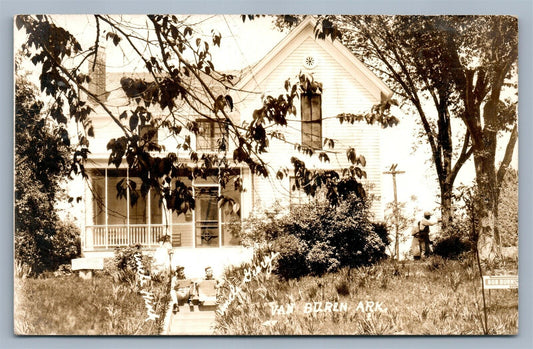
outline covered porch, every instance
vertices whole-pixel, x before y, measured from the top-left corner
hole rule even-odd
[[[150,189],[146,195],[141,195],[135,188],[141,188],[141,180],[126,169],[117,169],[101,168],[91,170],[85,194],[85,222],[82,238],[82,248],[84,252],[110,250],[115,248],[138,244],[146,248],[156,248],[163,236],[168,234],[173,248],[216,248],[241,245],[236,233],[240,226],[240,210],[235,210],[231,207],[219,206],[218,201],[221,196],[231,198],[235,204],[234,207],[240,207],[241,193],[228,186],[221,189],[216,177],[204,179],[192,180],[185,174],[178,179],[192,188],[196,208],[182,215],[167,209],[164,200]]]

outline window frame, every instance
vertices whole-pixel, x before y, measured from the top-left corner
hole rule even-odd
[[[226,138],[227,141],[227,135],[225,131],[222,127],[222,121],[216,121],[205,118],[195,120],[198,125],[199,132],[196,134],[196,142],[195,147],[196,151],[205,152],[218,152],[218,143],[219,139]],[[200,133],[201,125],[208,125],[209,130],[209,134],[210,135],[206,136]],[[200,142],[205,142],[208,146],[201,145]],[[217,134],[217,130],[219,131]]]
[[[109,223],[110,211],[118,212],[113,209],[113,203],[110,202],[110,198],[114,198],[117,196],[117,192],[114,181],[109,181],[112,178],[119,180],[123,179],[127,181],[134,181],[139,186],[140,178],[131,173],[129,169],[123,168],[116,169],[114,168],[99,168],[94,171],[91,181],[92,191],[92,203],[93,207],[92,220],[92,225],[102,226],[123,225],[160,225],[164,224],[163,219],[163,207],[158,208],[161,214],[156,216],[152,215],[157,210],[152,210],[153,206],[153,201],[157,199],[157,194],[150,189],[144,198],[137,198],[144,200],[144,223],[132,223],[132,217],[142,217],[138,215],[132,215],[131,196],[131,191],[128,187],[126,194],[126,198],[117,198],[117,202],[124,203],[126,210],[123,223]],[[95,184],[99,177],[104,180],[102,189],[104,196],[99,200],[94,197],[96,190]],[[96,209],[100,210],[104,217],[98,218],[99,213],[95,215]],[[98,224],[98,219],[104,218],[104,224]],[[154,217],[160,217],[161,222],[154,222]],[[115,170],[118,173],[114,174]]]
[[[301,95],[300,100],[301,107],[300,111],[301,115],[301,142],[302,146],[312,149],[322,149],[322,94],[318,93],[307,93]],[[313,100],[319,100],[314,104],[318,104],[318,111],[313,109]],[[318,130],[317,135],[313,130],[313,126],[318,126]],[[308,117],[309,120],[304,120]]]

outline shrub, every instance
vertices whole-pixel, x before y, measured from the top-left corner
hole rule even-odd
[[[440,240],[435,243],[433,253],[444,258],[453,259],[458,259],[460,255],[471,250],[472,246],[470,242],[464,239],[457,235],[451,235]]]
[[[287,278],[295,278],[309,273],[309,269],[306,261],[306,257],[309,251],[307,244],[302,240],[295,236],[291,235],[285,235],[276,239],[273,244],[273,250],[279,252],[280,256],[277,261],[278,262],[274,272]]]
[[[350,290],[348,282],[345,280],[341,280],[340,282],[335,285],[336,290],[339,296],[347,296],[350,294]]]
[[[80,231],[73,223],[58,221],[59,222],[41,221],[34,217],[33,220],[39,221],[40,226],[35,226],[29,230],[17,229],[15,233],[15,257],[18,276],[36,276],[44,272],[51,272],[57,270],[60,265],[70,263],[71,259],[79,257],[81,253]]]
[[[370,203],[364,199],[354,196],[349,196],[333,208],[327,201],[316,201],[312,203],[300,206],[285,214],[277,207],[251,219],[245,223],[245,228],[242,233],[244,241],[249,245],[262,246],[262,250],[280,252],[274,272],[286,279],[295,278],[309,274],[316,275],[334,271],[344,266],[354,267],[371,264],[386,257],[385,249],[389,242],[386,225],[371,222]]]
[[[78,227],[72,223],[59,222],[56,226],[56,234],[51,238],[52,252],[52,258],[53,264],[52,268],[55,269],[61,265],[70,263],[73,258],[78,258],[81,254],[81,247],[80,232]]]
[[[119,247],[115,248],[113,260],[111,264],[111,267],[108,272],[116,282],[124,282],[135,283],[137,271],[138,269],[137,260],[134,255],[140,254],[143,268],[150,265],[147,255],[142,255],[141,244],[137,244],[124,247]],[[145,269],[145,273],[149,270]]]
[[[306,257],[306,263],[310,270],[312,274],[317,275],[322,275],[323,273],[335,270],[339,267],[340,263],[338,259],[334,256],[334,249],[330,246],[328,242],[318,242],[311,248]]]
[[[72,271],[71,264],[61,264],[54,273],[54,276],[64,276],[71,275],[72,273]]]

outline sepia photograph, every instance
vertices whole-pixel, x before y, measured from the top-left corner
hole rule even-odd
[[[518,17],[506,15],[106,15],[41,15],[18,15],[13,18],[14,141],[13,326],[17,336],[443,336],[515,336],[519,333],[518,220]]]

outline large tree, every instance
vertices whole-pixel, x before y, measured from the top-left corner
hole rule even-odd
[[[477,183],[482,193],[484,205],[484,231],[481,235],[480,246],[487,256],[500,242],[497,226],[499,188],[511,161],[517,138],[516,92],[517,34],[517,18],[505,16],[328,16],[322,22],[322,28],[330,28],[329,33],[342,33],[342,40],[364,62],[389,84],[409,109],[414,110],[422,126],[424,136],[430,148],[440,187],[441,206],[444,230],[452,219],[452,190],[458,172],[473,153]],[[496,157],[498,140],[507,140],[504,155],[497,168]],[[462,127],[452,128],[454,117]]]

